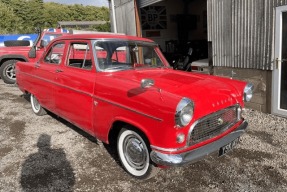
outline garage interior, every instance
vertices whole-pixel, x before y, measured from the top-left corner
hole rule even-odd
[[[178,60],[189,54],[189,64],[193,61],[208,58],[207,28],[207,0],[166,0],[143,7],[140,8],[139,13],[142,36],[153,40],[159,44],[168,61],[172,65]]]

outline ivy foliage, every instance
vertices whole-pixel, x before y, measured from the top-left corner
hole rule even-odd
[[[110,31],[109,16],[109,9],[105,7],[85,6],[77,4],[73,5],[66,5],[52,2],[44,3],[43,0],[0,0],[0,34],[4,34],[29,33],[34,33],[35,27],[48,28],[56,28],[58,24],[58,21],[107,21],[107,23],[103,25],[93,26],[87,30]]]

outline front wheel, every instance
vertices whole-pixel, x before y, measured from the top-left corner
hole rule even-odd
[[[32,108],[33,111],[36,115],[41,116],[45,115],[46,113],[45,109],[42,107],[36,98],[32,93],[30,96],[30,100]]]
[[[0,75],[3,80],[6,84],[15,84],[16,80],[15,67],[15,63],[19,60],[10,60],[6,61],[1,65],[0,70]]]
[[[135,177],[139,179],[148,179],[152,177],[157,173],[158,169],[158,168],[154,166],[151,162],[149,152],[150,152],[147,146],[147,142],[145,141],[144,137],[140,134],[132,130],[124,128],[123,127],[119,134],[117,142],[117,148],[119,157],[122,164],[125,170],[130,174]]]

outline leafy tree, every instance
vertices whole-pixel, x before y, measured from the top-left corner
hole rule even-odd
[[[0,23],[0,32],[3,33],[33,33],[36,26],[45,27],[45,28],[57,26],[58,21],[109,21],[109,9],[105,7],[84,6],[79,4],[71,5],[66,5],[55,3],[50,2],[48,3],[44,3],[43,0],[0,0],[0,14],[1,18]],[[92,26],[91,29],[95,29],[101,31],[110,31],[110,23],[105,23],[107,24],[96,26]]]
[[[0,2],[0,33],[2,34],[11,33],[11,32],[15,33],[19,32],[17,30],[17,26],[19,22],[19,21],[18,17],[14,14],[13,10],[4,3]]]
[[[48,28],[53,27],[57,27],[58,20],[59,21],[67,21],[67,18],[71,17],[69,15],[70,10],[64,5],[56,3],[50,2],[52,3],[45,3],[44,6],[44,14],[45,22],[46,22],[44,27]]]

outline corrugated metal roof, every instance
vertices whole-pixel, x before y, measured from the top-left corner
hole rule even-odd
[[[212,41],[213,63],[214,66],[219,66],[260,69],[265,70],[273,70],[273,62],[272,53],[274,45],[274,37],[275,7],[287,4],[287,0],[207,0],[208,26],[208,41]]]
[[[137,0],[138,2],[138,6],[141,8],[154,4],[160,2],[164,0]]]

